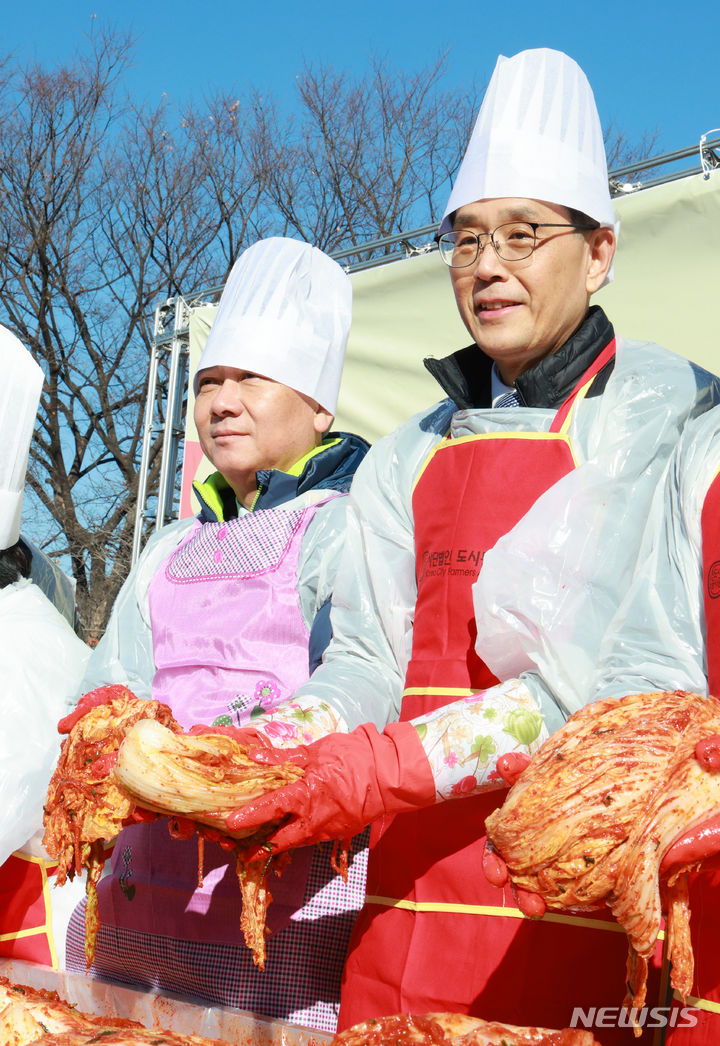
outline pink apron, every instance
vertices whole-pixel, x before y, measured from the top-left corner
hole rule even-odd
[[[336,1029],[342,971],[351,929],[364,895],[367,842],[361,835],[352,842],[347,884],[331,870],[331,843],[295,850],[289,868],[269,881],[273,899],[268,912],[269,937],[265,971],[255,968],[240,933],[241,904],[234,859],[216,844],[205,843],[204,884],[199,888],[197,840],[170,840],[165,820],[124,829],[113,851],[112,874],[99,883],[101,929],[92,974],[152,990],[170,991],[328,1031]],[[149,590],[156,667],[152,696],[168,702],[185,728],[197,723],[245,724],[254,711],[270,710],[287,699],[308,676],[308,631],[303,622],[297,592],[298,566],[303,536],[319,504],[303,510],[269,509],[224,523],[197,524],[156,575]],[[84,971],[82,910],[76,909],[68,933],[68,968]]]
[[[153,681],[153,698],[167,703],[183,727],[217,722],[245,724],[255,709],[269,711],[288,698],[308,676],[308,631],[301,617],[297,591],[298,562],[304,534],[318,506],[296,510],[268,510],[219,523],[197,523],[152,579],[149,595],[156,674]],[[216,844],[205,844],[203,886],[198,886],[198,848],[196,838],[183,842],[169,838],[166,820],[126,828],[119,837],[113,854],[113,875],[100,881],[100,921],[165,937],[233,944],[239,941],[240,898],[233,857]],[[273,882],[269,926],[276,931],[286,925],[302,900],[313,848],[296,852],[287,871]]]

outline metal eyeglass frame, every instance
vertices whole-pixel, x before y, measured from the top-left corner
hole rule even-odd
[[[531,222],[522,220],[503,223],[489,233],[478,234],[468,230],[446,233],[438,237],[438,248],[443,261],[451,268],[464,268],[474,264],[481,252],[491,243],[498,257],[505,262],[521,261],[530,257],[537,247],[537,230],[542,227],[561,228],[588,231],[598,228],[598,224],[576,223],[561,223]],[[495,240],[495,234],[500,230],[509,226],[523,226],[532,229],[533,236],[532,243],[527,252],[521,255],[516,254],[511,258],[504,257]],[[472,259],[460,265],[454,264],[443,251],[443,241],[449,245],[451,237],[457,236],[458,232],[476,239],[476,250]],[[455,244],[452,240],[453,248],[450,257],[454,251]],[[486,237],[486,243],[482,242]]]

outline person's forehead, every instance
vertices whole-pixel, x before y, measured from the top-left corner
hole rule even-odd
[[[497,198],[499,199],[480,200],[464,205],[455,212],[452,228],[471,227],[488,223],[496,224],[506,221],[522,220],[531,221],[539,221],[550,217],[565,216],[565,208],[539,200],[524,198]]]

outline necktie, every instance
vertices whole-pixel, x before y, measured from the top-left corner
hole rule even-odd
[[[519,407],[519,398],[517,392],[513,390],[513,391],[502,394],[493,405],[494,409],[506,407]]]

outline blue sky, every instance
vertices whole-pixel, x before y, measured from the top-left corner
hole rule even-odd
[[[694,0],[599,4],[515,0],[501,4],[386,0],[303,0],[246,0],[167,3],[159,0],[30,0],[26,3],[4,0],[0,30],[0,51],[47,62],[70,58],[94,23],[131,29],[138,37],[134,68],[126,83],[138,97],[157,101],[164,92],[177,103],[214,88],[242,91],[251,86],[291,102],[295,77],[305,61],[331,63],[335,68],[359,75],[366,70],[369,55],[385,56],[409,73],[433,62],[442,50],[451,49],[448,85],[460,90],[471,80],[484,87],[499,53],[509,55],[527,47],[550,46],[565,50],[582,65],[594,89],[603,125],[613,122],[634,141],[645,132],[658,132],[656,152],[667,152],[696,144],[702,133],[720,126],[720,82],[715,55],[720,19],[720,4]]]

